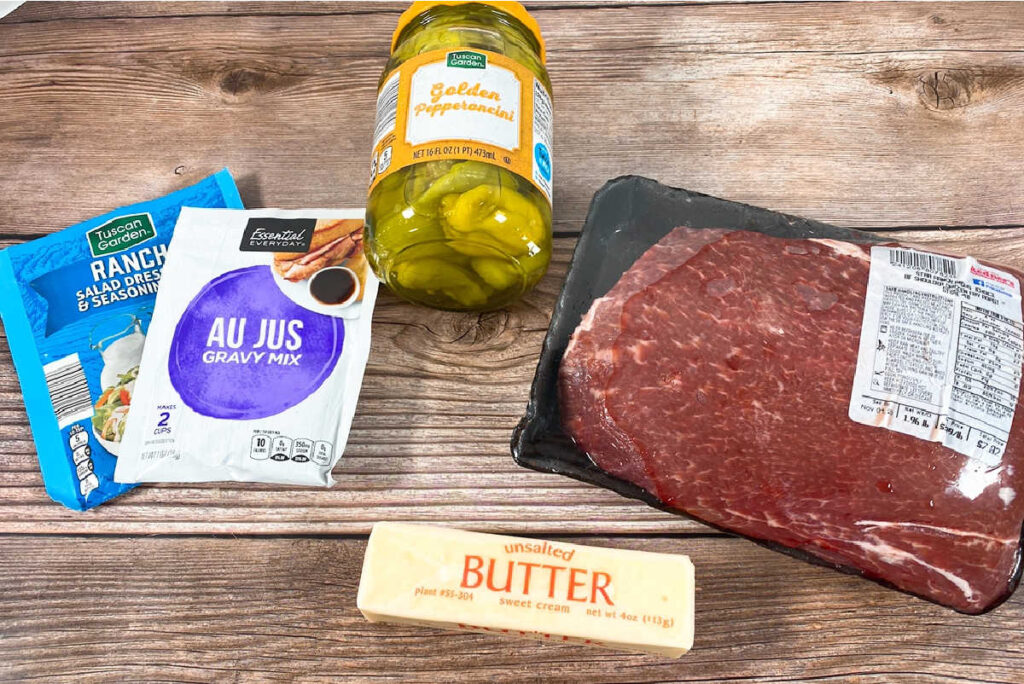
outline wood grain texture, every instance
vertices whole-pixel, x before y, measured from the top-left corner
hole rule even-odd
[[[144,486],[84,515],[52,504],[43,491],[17,383],[4,337],[0,346],[0,532],[61,533],[366,533],[375,520],[389,519],[460,523],[480,530],[535,533],[707,532],[701,525],[564,477],[531,472],[514,465],[509,450],[510,433],[524,412],[540,346],[576,238],[558,238],[553,267],[538,289],[508,311],[479,315],[454,314],[407,306],[384,292],[375,313],[371,354],[347,451],[334,472],[337,484],[331,489],[229,483]],[[950,252],[968,253],[1024,269],[1024,228],[995,231],[905,231],[885,234],[896,240],[912,241]]]
[[[108,538],[0,536],[0,581],[5,588],[0,607],[0,679],[26,680],[38,677],[84,681],[188,680],[201,681],[384,679],[411,681],[678,681],[853,679],[867,682],[980,680],[1017,683],[1024,668],[1024,598],[1021,594],[986,616],[966,616],[730,538],[567,538],[563,541],[690,555],[698,571],[695,649],[678,660],[405,626],[370,624],[357,613],[355,598],[365,541],[352,539]]]
[[[342,2],[330,0],[301,2],[290,2],[286,0],[265,0],[257,2],[234,2],[219,0],[203,1],[175,1],[174,14],[193,16],[224,15],[281,15],[285,16],[310,15],[320,16],[327,15],[357,16],[374,13],[390,13],[396,20],[407,5],[401,0],[356,0],[352,2]],[[108,2],[98,9],[83,8],[71,3],[29,2],[21,9],[11,23],[25,23],[46,21],[91,20],[121,17],[135,19],[167,16],[167,11],[162,2],[138,1],[130,9],[115,2]],[[540,0],[522,2],[531,12],[586,9],[635,4],[621,0]],[[678,5],[680,0],[643,0],[643,5]],[[702,2],[721,5],[723,0],[692,0],[690,4]],[[749,0],[724,0],[739,3]],[[789,0],[768,0],[784,2]]]
[[[837,3],[770,5],[650,5],[586,9],[538,4],[537,15],[548,44],[556,101],[557,229],[578,230],[590,196],[605,180],[624,173],[641,173],[675,185],[849,226],[940,225],[1021,225],[1024,158],[1009,152],[1024,144],[1024,6],[1017,4],[877,4],[868,12]],[[0,188],[0,233],[41,234],[128,202],[157,195],[227,164],[236,173],[246,201],[255,206],[359,205],[363,202],[375,88],[395,22],[394,11],[309,15],[311,5],[300,5],[296,14],[260,14],[259,5],[222,5],[222,14],[198,14],[195,4],[136,8],[101,5],[72,11],[118,17],[20,21],[21,12],[57,14],[60,7],[18,10],[0,24]]]
[[[917,228],[891,236],[1024,267],[1024,4],[645,3],[566,1],[528,3],[544,30],[556,100],[556,260],[535,293],[505,312],[472,317],[412,308],[383,292],[375,315],[373,348],[348,451],[337,469],[335,489],[230,484],[146,486],[84,515],[51,503],[43,491],[6,339],[0,339],[0,680],[105,681],[146,680],[228,681],[313,679],[662,681],[667,680],[1024,681],[1024,600],[1020,595],[987,616],[968,618],[853,578],[810,566],[596,488],[515,467],[507,451],[511,430],[524,410],[540,344],[590,198],[606,179],[634,172],[690,189],[856,228]],[[233,170],[248,206],[360,206],[363,202],[375,88],[402,3],[29,3],[0,22],[0,248],[182,186],[226,165]],[[365,623],[353,601],[364,542],[352,537],[380,519],[425,521],[514,533],[595,535],[577,541],[691,554],[700,573],[696,650],[680,661]]]

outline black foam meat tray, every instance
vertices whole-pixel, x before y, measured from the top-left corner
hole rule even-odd
[[[595,299],[606,294],[638,257],[676,227],[742,229],[785,238],[824,238],[863,243],[881,242],[877,236],[663,185],[642,176],[624,176],[607,182],[593,198],[545,338],[530,393],[526,414],[514,431],[511,446],[514,459],[520,465],[543,472],[556,473],[612,490],[624,496],[637,499],[664,510],[670,510],[642,488],[613,476],[598,468],[563,429],[557,394],[558,369],[570,337]]]
[[[864,244],[886,243],[882,237],[667,186],[645,177],[626,176],[611,180],[594,195],[544,342],[530,393],[526,413],[513,432],[511,448],[514,459],[520,465],[542,472],[559,474],[608,489],[626,497],[638,499],[655,508],[708,523],[667,506],[642,488],[613,476],[598,468],[563,428],[558,403],[558,370],[570,337],[595,299],[607,293],[640,255],[676,227],[732,229],[750,230],[781,238],[824,238]],[[828,562],[804,551],[720,528],[757,544],[815,564],[857,575],[863,574],[848,566]],[[1004,596],[981,612],[992,610],[1013,593],[1024,571],[1024,561],[1018,563]],[[881,585],[904,591],[881,579],[870,578]]]

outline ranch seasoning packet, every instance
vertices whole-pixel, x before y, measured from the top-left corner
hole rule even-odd
[[[332,485],[331,470],[345,448],[369,351],[371,318],[378,285],[363,254],[363,210],[254,210],[184,209],[177,224],[138,377],[132,412],[114,478],[119,482],[188,482],[230,480],[315,485]]]
[[[0,251],[0,313],[21,387],[47,493],[56,501],[76,510],[90,509],[132,488],[113,482],[115,463],[123,451],[123,436],[135,394],[136,379],[171,236],[182,206],[242,208],[241,200],[228,170],[223,170],[191,186],[157,199],[121,208],[53,234]]]

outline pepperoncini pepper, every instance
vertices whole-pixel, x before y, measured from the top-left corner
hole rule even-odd
[[[366,225],[366,254],[374,272],[400,296],[411,301],[449,310],[488,310],[508,305],[534,286],[545,273],[551,256],[551,87],[544,64],[544,49],[538,26],[517,2],[415,2],[399,21],[392,45],[392,55],[380,81]]]

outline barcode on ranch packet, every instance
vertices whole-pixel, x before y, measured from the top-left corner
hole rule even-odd
[[[384,84],[377,99],[373,148],[379,143],[383,137],[395,129],[400,77],[396,74]]]
[[[92,418],[93,408],[85,374],[77,353],[47,364],[43,368],[46,382],[59,427],[63,428],[77,421]]]
[[[896,249],[891,249],[890,254],[890,261],[891,265],[917,270],[923,270],[953,277],[957,277],[957,263],[954,259],[916,251]]]

